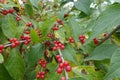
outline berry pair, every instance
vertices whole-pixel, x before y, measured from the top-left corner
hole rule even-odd
[[[70,36],[69,41],[70,43],[74,43],[76,41],[71,37]]]
[[[79,38],[80,42],[83,44],[84,44],[86,40],[84,35],[80,35]]]
[[[17,38],[11,38],[10,37],[9,42],[13,43],[11,45],[12,49],[13,48],[17,47],[20,43]]]

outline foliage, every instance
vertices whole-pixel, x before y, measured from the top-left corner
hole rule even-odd
[[[113,3],[109,0],[76,0],[78,1],[70,0],[55,0],[53,1],[45,0],[0,0],[0,80],[120,80],[120,47],[119,49],[120,44],[120,40],[119,36],[120,32],[120,2],[115,2]],[[69,5],[71,2],[73,5]],[[107,4],[104,5],[105,1]]]

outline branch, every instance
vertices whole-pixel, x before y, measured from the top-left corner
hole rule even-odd
[[[116,31],[120,29],[120,25],[119,25],[110,33],[102,40],[101,39],[101,43],[100,41],[99,44],[97,46],[101,45],[103,43],[113,35]]]
[[[64,59],[62,53],[60,49],[58,49],[58,51],[62,59],[63,64],[64,63]],[[68,74],[64,68],[64,70],[66,78],[66,80],[68,80]]]

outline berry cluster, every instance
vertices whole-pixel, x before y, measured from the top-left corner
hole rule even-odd
[[[27,22],[26,25],[27,27],[31,27],[32,26],[32,22]]]
[[[63,45],[60,41],[56,40],[55,39],[54,44],[53,50],[56,51],[58,49],[64,50],[65,48],[64,43]]]
[[[0,45],[0,53],[2,53],[4,48],[4,45]]]
[[[55,25],[51,28],[53,31],[57,31],[58,29],[57,24],[53,24]]]
[[[62,20],[58,19],[56,20],[58,24],[63,25],[64,24]]]
[[[31,40],[29,35],[24,36],[26,35],[22,35],[21,38],[23,40],[25,40],[24,44],[28,44],[32,41]]]
[[[9,42],[13,43],[11,45],[12,49],[13,48],[17,47],[20,43],[17,38],[11,38],[10,37]]]
[[[45,78],[46,71],[45,73],[45,71],[41,71],[37,73],[36,77],[37,79],[41,79],[44,80]]]
[[[71,66],[70,66],[68,61],[63,62],[60,55],[56,55],[56,58],[59,63],[59,65],[57,69],[57,73],[60,74],[63,72],[63,68],[64,70],[65,68],[66,72],[70,72],[72,70]]]
[[[84,44],[86,40],[84,35],[80,35],[79,38],[80,42],[83,44]]]
[[[43,68],[46,68],[47,62],[47,61],[43,59],[39,59],[41,60],[37,63]]]
[[[71,37],[70,36],[69,41],[70,43],[74,43],[76,41]]]
[[[3,15],[12,14],[14,11],[13,7],[12,9],[7,10],[3,10],[2,13]]]
[[[94,38],[93,40],[95,45],[96,43],[96,46],[99,42],[97,38]]]

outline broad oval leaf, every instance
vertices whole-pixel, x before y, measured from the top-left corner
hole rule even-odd
[[[29,16],[33,16],[33,9],[31,5],[29,4],[25,4],[25,9]]]
[[[24,75],[25,69],[25,63],[18,50],[14,49],[12,49],[10,53],[6,63],[5,62],[5,66],[11,77],[15,80],[22,80]]]
[[[114,53],[111,58],[111,64],[109,68],[108,72],[105,77],[105,80],[111,80],[115,78],[120,78],[120,48],[118,49],[114,52]]]
[[[6,15],[4,19],[2,21],[2,30],[4,34],[7,38],[15,37],[17,33],[17,29],[16,22],[12,15]]]
[[[90,7],[91,1],[92,0],[76,0],[78,1],[74,2],[75,6],[78,10],[80,10],[85,13],[85,14],[90,15],[91,11]]]
[[[90,54],[91,55],[84,60],[99,60],[110,59],[114,52],[117,48],[117,46],[112,44],[103,44],[99,46],[94,49],[94,51]]]
[[[70,46],[72,45],[66,45],[65,48],[66,49],[62,51],[63,56],[64,58],[73,62],[76,64],[78,64],[76,57],[76,51],[74,50],[75,49]]]
[[[13,79],[12,78],[9,74],[7,70],[4,65],[0,64],[0,80],[15,80]]]
[[[43,53],[44,48],[43,50],[43,45],[41,44],[37,44],[31,47],[29,52],[26,53],[26,61],[28,65],[28,67],[32,67],[35,66],[43,55],[44,51]]]

